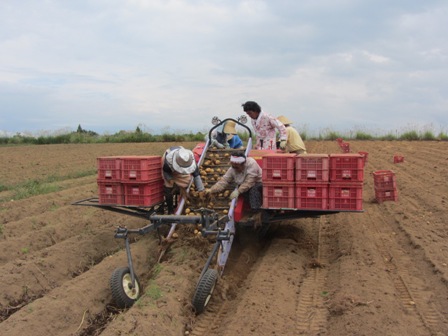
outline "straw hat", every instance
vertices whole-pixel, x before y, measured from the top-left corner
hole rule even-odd
[[[229,140],[233,138],[233,135],[237,133],[235,127],[236,123],[234,121],[230,120],[228,121],[227,121],[223,129],[223,132],[227,134],[227,140]]]
[[[179,148],[181,149],[176,150],[173,155],[173,167],[175,171],[181,174],[189,174],[193,173],[196,168],[196,164],[194,159],[194,155],[192,151],[184,148]]]
[[[279,116],[277,119],[282,123],[285,125],[293,124],[292,123],[292,121],[291,121],[286,117],[282,115],[283,116]]]

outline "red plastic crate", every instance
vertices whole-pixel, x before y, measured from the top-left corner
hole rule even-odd
[[[368,159],[368,152],[360,151],[361,152],[357,152],[362,156],[363,156],[363,159],[364,165],[367,163]]]
[[[342,143],[341,142],[340,146],[343,152],[345,153],[349,153],[350,151],[350,144],[346,142]]]
[[[276,181],[285,182],[289,182],[294,181],[295,177],[295,160],[297,156],[296,154],[268,154],[263,156],[262,165],[262,180],[268,182]]]
[[[392,190],[396,189],[396,179],[395,174],[393,171],[389,170],[381,170],[372,173],[374,180],[374,186],[375,190]]]
[[[298,209],[311,209],[324,210],[328,209],[328,196],[329,184],[324,182],[322,183],[313,183],[307,182],[305,183],[296,183],[296,191],[295,189],[296,200],[295,207]]]
[[[330,183],[329,188],[329,210],[344,210],[361,211],[363,208],[363,200],[362,198],[363,184],[358,182],[359,183]]]
[[[394,155],[393,160],[394,164],[396,163],[400,163],[404,162],[404,156],[398,155]]]
[[[330,181],[339,182],[362,182],[364,178],[364,165],[363,158],[360,154],[356,154],[330,154]]]
[[[124,204],[124,197],[122,184],[118,182],[98,181],[98,188],[99,204],[122,205]]]
[[[125,205],[142,206],[152,206],[164,201],[163,180],[156,180],[158,181],[139,183],[123,183],[124,193]]]
[[[282,208],[295,209],[295,186],[294,182],[263,182],[263,208],[274,209],[284,209]]]
[[[398,199],[398,191],[395,189],[391,189],[393,190],[375,190],[375,197],[378,203],[381,203],[385,201],[397,201]]]
[[[97,157],[97,172],[98,172],[97,176],[98,180],[105,181],[115,182],[119,182],[121,178],[121,161],[120,157]]]
[[[336,140],[340,146],[343,142],[343,139],[341,138],[337,138]]]
[[[121,178],[122,182],[147,182],[162,179],[162,158],[159,156],[129,156],[127,157],[122,157],[122,174]]]
[[[276,152],[272,150],[256,150],[252,149],[249,153],[249,155],[247,156],[254,158],[261,168],[263,165],[263,157],[266,155],[272,154]]]
[[[329,158],[328,154],[301,154],[296,157],[296,174],[295,176],[296,182],[310,182],[314,181],[325,182],[329,180]]]

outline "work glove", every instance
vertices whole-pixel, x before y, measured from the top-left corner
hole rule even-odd
[[[232,200],[238,197],[239,196],[239,192],[238,190],[234,190],[230,195],[229,197],[231,201]]]
[[[279,148],[280,146],[280,149],[284,150],[286,147],[286,140],[281,140],[280,143]]]
[[[212,139],[211,144],[213,146],[218,147],[216,148],[221,149],[225,148],[225,146],[217,141],[216,139]]]

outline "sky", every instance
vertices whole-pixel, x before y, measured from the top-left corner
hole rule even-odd
[[[286,115],[297,129],[312,132],[328,129],[336,131],[364,130],[376,133],[409,129],[429,129],[448,133],[448,1],[444,0],[198,0],[19,0],[0,0],[0,134],[30,133],[35,134],[75,131],[78,126],[103,134],[112,134],[121,130],[134,131],[137,126],[148,132],[195,132],[210,129],[212,116],[236,118],[244,114],[241,104],[248,100],[257,101],[264,111],[275,116]]]

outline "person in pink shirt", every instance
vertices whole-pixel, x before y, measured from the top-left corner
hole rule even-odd
[[[276,141],[276,131],[279,131],[280,145],[279,145],[281,149],[285,149],[286,146],[287,134],[285,126],[275,117],[261,110],[261,107],[255,101],[248,101],[242,105],[243,109],[251,119],[252,126],[256,136],[256,144],[255,149],[261,150],[266,149],[277,150]]]

